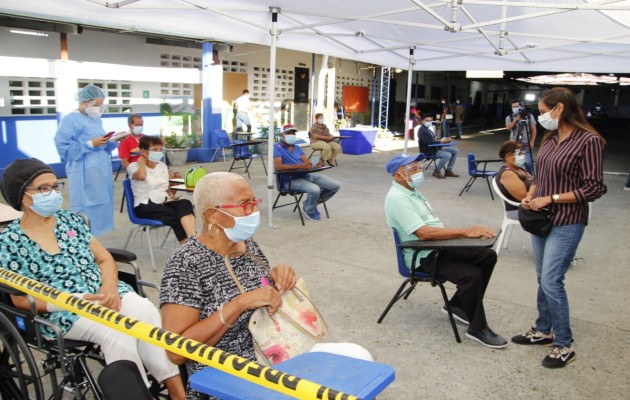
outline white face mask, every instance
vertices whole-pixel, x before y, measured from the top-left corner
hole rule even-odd
[[[316,122],[319,124],[324,124],[324,119],[322,118],[318,118]]]
[[[524,168],[525,164],[525,155],[516,155],[515,158],[515,164],[517,167]]]
[[[538,120],[542,127],[548,130],[557,130],[558,128],[559,120],[559,116],[555,119],[551,117],[551,112],[556,109],[555,105],[554,108],[540,116]]]
[[[134,135],[138,135],[142,134],[143,130],[143,126],[133,126],[132,128],[132,132]]]
[[[104,106],[89,106],[85,108],[85,112],[87,116],[94,119],[99,118],[102,114],[104,110]]]

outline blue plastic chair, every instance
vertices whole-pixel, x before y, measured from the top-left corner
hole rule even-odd
[[[150,234],[151,230],[157,230],[163,228],[167,228],[169,229],[162,242],[161,247],[163,247],[166,240],[171,231],[170,227],[158,220],[146,219],[139,217],[136,213],[134,206],[134,197],[130,179],[125,179],[123,182],[123,190],[126,198],[128,215],[131,222],[136,226],[132,228],[127,237],[124,248],[126,250],[132,235],[141,231],[146,233],[146,234],[152,268],[155,273],[157,271],[155,263]]]
[[[494,201],[494,197],[489,179],[495,177],[498,171],[491,171],[487,170],[487,164],[489,163],[498,162],[503,163],[503,160],[499,159],[484,159],[476,160],[474,153],[468,153],[467,157],[468,161],[468,173],[470,178],[459,194],[460,197],[465,190],[467,193],[471,186],[473,185],[477,178],[481,178],[485,179],[492,199]],[[482,165],[483,163],[483,167],[479,167]]]
[[[227,132],[221,129],[217,129],[213,131],[213,132],[217,141],[217,146],[212,156],[211,160],[215,160],[217,156],[220,150],[224,162],[226,162],[226,156],[224,150],[228,149],[232,149],[231,142]]]
[[[304,219],[300,205],[301,200],[306,192],[294,189],[291,187],[292,175],[288,173],[284,173],[275,171],[276,179],[276,189],[279,191],[273,205],[272,210],[287,206],[294,205],[293,212],[298,211],[302,225],[305,225]],[[293,202],[278,205],[281,196],[292,196],[294,200]],[[327,218],[329,218],[329,215],[326,204],[320,196],[319,202],[323,205]]]
[[[246,173],[251,180],[249,169],[253,160],[256,159],[260,159],[262,163],[266,176],[267,172],[266,167],[264,160],[264,155],[260,154],[252,154],[247,144],[242,146],[237,146],[233,147],[233,152],[234,158],[229,170],[229,172],[235,169],[240,169],[244,168]],[[234,166],[237,161],[243,161],[243,166],[239,167]],[[235,141],[232,143],[236,143],[240,142],[243,143],[246,141]]]
[[[444,285],[445,280],[440,277],[436,274],[436,269],[439,252],[434,250],[428,257],[429,268],[431,272],[425,272],[415,269],[417,253],[415,253],[412,259],[412,265],[411,269],[407,267],[404,260],[403,249],[405,245],[401,245],[400,239],[396,230],[392,228],[396,248],[398,272],[405,279],[379,318],[377,322],[381,323],[393,305],[402,298],[406,300],[419,282],[430,283],[432,287],[439,286],[443,299],[451,324],[454,335],[457,342],[461,344],[461,340],[451,309],[447,294]],[[404,290],[408,283],[410,286]]]

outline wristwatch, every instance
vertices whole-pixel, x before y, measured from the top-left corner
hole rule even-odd
[[[559,194],[555,194],[551,196],[553,204],[554,203],[558,203],[559,199],[560,199],[560,195]]]

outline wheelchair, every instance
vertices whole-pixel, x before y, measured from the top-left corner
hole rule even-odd
[[[66,394],[76,400],[90,398],[101,400],[105,399],[87,364],[88,359],[95,360],[104,367],[105,363],[98,345],[93,343],[66,339],[62,338],[58,327],[38,315],[32,298],[24,293],[4,285],[0,285],[0,397],[4,400],[41,400],[45,399],[54,400],[62,399]],[[155,284],[142,280],[134,253],[117,249],[107,249],[119,266],[126,265],[126,270],[119,269],[118,279],[127,283],[140,295],[146,297],[144,288],[160,289]],[[27,296],[31,309],[27,311],[13,306],[10,295]],[[44,337],[40,330],[41,326],[50,326],[56,333],[57,339],[52,340]],[[149,376],[152,385],[151,392],[154,398],[158,398],[162,387]],[[44,385],[48,380],[52,390],[49,397],[45,397]],[[39,353],[40,367],[33,355],[33,351]],[[56,376],[59,369],[61,380]]]

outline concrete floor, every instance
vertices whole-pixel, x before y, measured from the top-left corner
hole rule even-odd
[[[392,142],[387,149],[364,155],[341,155],[338,167],[324,172],[344,184],[341,191],[328,203],[331,217],[320,222],[306,221],[304,228],[289,206],[275,211],[273,217],[274,228],[268,227],[266,212],[266,177],[258,159],[253,164],[251,183],[257,196],[264,198],[262,226],[255,238],[273,264],[289,263],[306,279],[313,299],[327,320],[331,330],[330,341],[358,343],[370,350],[378,360],[396,368],[396,380],[379,396],[380,400],[409,399],[504,399],[531,398],[554,399],[629,398],[630,380],[630,324],[627,261],[630,254],[628,240],[630,193],[622,190],[629,168],[627,131],[606,134],[609,143],[605,164],[608,193],[594,204],[592,217],[578,251],[578,264],[568,272],[566,282],[571,308],[572,326],[576,343],[577,359],[562,370],[547,370],[540,365],[549,348],[509,345],[503,350],[491,350],[463,337],[461,344],[455,343],[448,320],[440,311],[442,300],[438,289],[421,284],[407,301],[401,301],[392,308],[382,324],[376,324],[377,319],[402,281],[397,272],[393,239],[384,217],[383,202],[392,180],[383,167],[402,145],[400,141]],[[506,130],[470,132],[459,142],[460,156],[454,170],[462,177],[437,180],[427,175],[428,184],[421,189],[447,226],[484,225],[498,229],[502,220],[502,206],[498,200],[492,201],[485,182],[478,180],[467,194],[457,196],[467,179],[465,155],[473,151],[478,158],[496,158],[499,145],[508,138]],[[535,300],[536,286],[529,235],[515,228],[507,248],[502,252],[486,295],[485,305],[490,327],[506,338],[525,331],[532,325],[536,316]],[[178,244],[171,236],[164,248],[156,251],[158,273],[151,272],[146,245],[138,239],[133,241],[129,249],[137,252],[145,279],[159,282],[164,262]],[[121,247],[131,226],[125,213],[117,213],[122,191],[120,179],[116,183],[116,231],[100,238],[107,247]],[[229,164],[219,162],[204,165],[208,171],[228,170]],[[415,144],[411,143],[410,152],[418,152]],[[461,334],[465,335],[465,326],[458,324]]]

